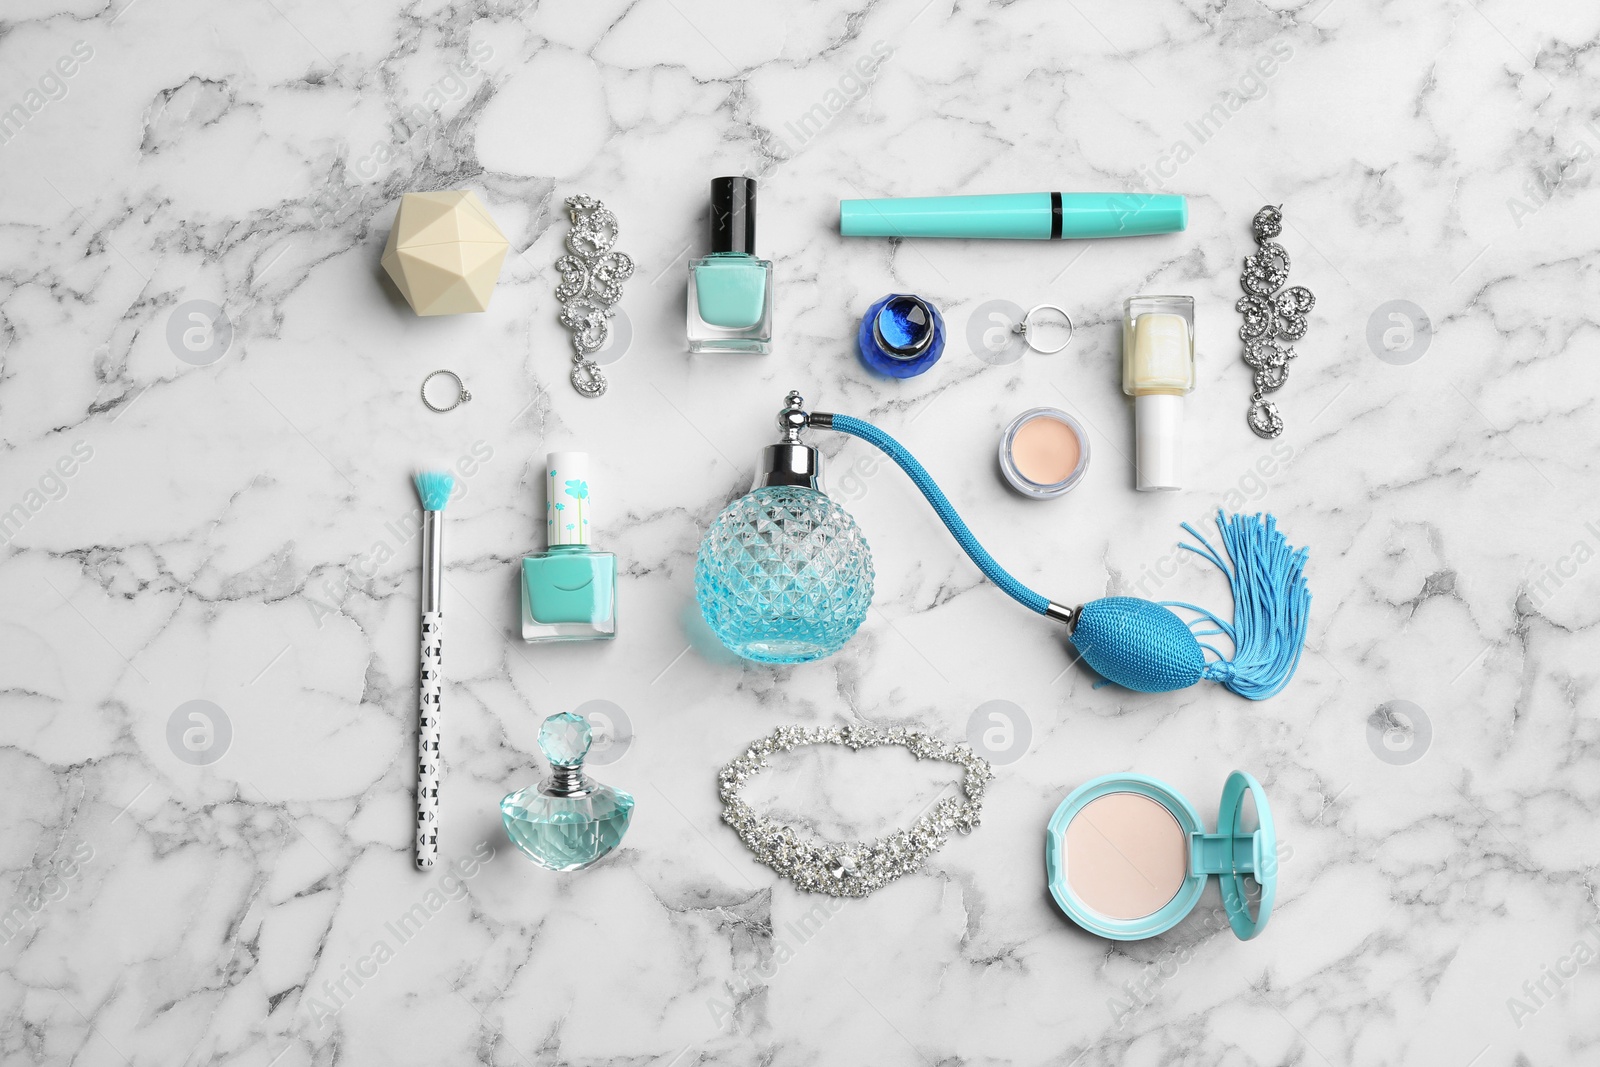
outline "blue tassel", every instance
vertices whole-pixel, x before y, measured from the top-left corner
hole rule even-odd
[[[1263,700],[1283,690],[1296,671],[1306,638],[1311,597],[1304,574],[1309,549],[1290,547],[1272,515],[1226,516],[1218,509],[1216,520],[1228,561],[1197,531],[1186,522],[1182,527],[1199,541],[1202,548],[1183,542],[1182,547],[1208,560],[1229,579],[1234,602],[1233,621],[1225,622],[1211,611],[1181,602],[1162,602],[1165,606],[1186,609],[1200,616],[1189,627],[1209,623],[1212,628],[1195,631],[1197,637],[1219,635],[1227,637],[1234,647],[1231,660],[1207,643],[1200,646],[1217,657],[1203,669],[1203,676],[1248,699]]]

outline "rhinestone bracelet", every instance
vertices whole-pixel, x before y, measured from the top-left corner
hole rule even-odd
[[[719,792],[724,805],[723,817],[759,861],[804,890],[842,897],[864,897],[901,876],[914,872],[946,842],[952,829],[967,834],[978,825],[985,782],[995,776],[988,761],[974,754],[968,745],[947,743],[917,729],[853,725],[824,727],[783,726],[753,744],[719,771]],[[744,782],[769,765],[766,756],[809,744],[839,744],[854,751],[887,745],[905,746],[916,759],[935,759],[963,767],[963,798],[948,797],[939,801],[910,827],[871,841],[834,842],[811,836],[758,814],[738,795]]]

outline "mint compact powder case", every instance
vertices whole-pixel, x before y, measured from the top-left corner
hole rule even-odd
[[[1250,940],[1266,926],[1275,898],[1277,866],[1276,832],[1264,791],[1255,777],[1237,770],[1228,776],[1218,809],[1217,832],[1207,833],[1197,811],[1185,798],[1155,778],[1133,774],[1106,775],[1083,784],[1062,802],[1048,824],[1045,852],[1046,870],[1052,897],[1069,918],[1089,932],[1114,940],[1139,940],[1159,935],[1177,925],[1194,909],[1211,877],[1217,877],[1230,924],[1239,939]]]

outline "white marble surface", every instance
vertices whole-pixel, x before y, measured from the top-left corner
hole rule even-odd
[[[13,918],[0,949],[0,1061],[100,1065],[279,1064],[1580,1064],[1600,1060],[1595,620],[1600,590],[1595,297],[1600,16],[1592,4],[1170,3],[620,3],[10,0],[0,23],[0,163],[0,509],[18,504],[0,560],[1,899]],[[1068,602],[1129,588],[1226,607],[1224,586],[1197,566],[1162,581],[1182,523],[1225,503],[1270,509],[1312,554],[1311,652],[1282,697],[1253,705],[1210,685],[1155,698],[1094,686],[1051,629],[978,579],[898,472],[836,438],[834,485],[877,551],[876,610],[841,655],[797,670],[745,666],[705,650],[692,599],[692,558],[703,527],[745,484],[789,386],[822,407],[872,418],[916,449],[1016,573]],[[778,723],[916,722],[960,738],[976,708],[997,699],[1021,709],[1030,745],[995,781],[981,829],[873,899],[822,909],[755,865],[718,818],[713,769]],[[1103,944],[1066,923],[1043,892],[1041,828],[1066,791],[1095,774],[1132,769],[1169,780],[1209,816],[1233,767],[1264,779],[1286,843],[1278,916],[1256,942],[1208,933],[1215,889],[1183,928],[1142,945]],[[1133,187],[1157,171],[1193,199],[1183,236],[1084,244],[843,241],[830,225],[840,196]],[[507,847],[496,801],[538,777],[536,723],[593,699],[624,709],[635,740],[600,776],[638,795],[636,823],[615,858],[577,877],[540,872]],[[530,648],[515,639],[514,560],[539,544],[537,485],[545,451],[570,446],[596,454],[596,527],[623,564],[619,639],[594,647]],[[440,891],[409,857],[418,572],[408,469],[488,452],[448,513],[445,857],[492,857]],[[690,358],[683,350],[683,261],[701,250],[706,179],[747,170],[762,179],[761,246],[778,263],[778,350],[769,358]],[[1118,315],[1127,295],[1190,292],[1198,299],[1202,383],[1190,406],[1191,487],[1163,498],[1130,491],[1128,408],[1117,387]],[[473,188],[514,245],[488,314],[418,321],[379,273],[378,256],[401,192]],[[552,293],[561,198],[582,191],[614,206],[639,269],[624,299],[635,337],[598,403],[572,393]],[[1284,202],[1294,278],[1321,298],[1281,403],[1289,425],[1276,454],[1248,433],[1233,302],[1253,211]],[[845,833],[905,822],[945,779],[886,753],[775,768],[768,795]],[[1093,426],[1091,473],[1069,498],[1041,505],[1010,494],[993,468],[998,428],[1034,404],[1067,406]],[[953,344],[933,372],[905,384],[872,379],[851,354],[855,315],[888,290],[922,292],[947,309]],[[991,367],[963,341],[972,309],[992,299],[1064,302],[1080,319],[1068,353]],[[175,359],[168,324],[193,299],[225,306],[235,331],[224,357],[203,367]],[[1435,331],[1423,358],[1395,366],[1368,346],[1368,317],[1397,298],[1424,308]],[[213,701],[232,727],[222,758],[195,767],[168,746],[168,718],[188,700]],[[1368,720],[1395,699],[1424,709],[1432,736],[1420,761],[1378,758]],[[448,417],[422,410],[417,383],[441,365],[461,371],[475,399]],[[419,902],[427,922],[401,945],[389,928]]]

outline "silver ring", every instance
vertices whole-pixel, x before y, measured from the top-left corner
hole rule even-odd
[[[450,370],[441,369],[433,372],[424,379],[420,390],[421,398],[425,406],[437,413],[447,412],[472,399],[471,395],[459,375]],[[458,394],[452,403],[444,407],[437,406],[430,401],[427,394],[428,385],[431,380],[441,375],[445,375],[455,380],[457,386]]]
[[[1025,343],[1035,351],[1046,355],[1058,353],[1070,345],[1074,331],[1073,321],[1065,309],[1053,304],[1041,303],[1028,310],[1022,322],[1013,327],[1014,332],[1022,335]],[[1066,321],[1068,331],[1066,339],[1058,346],[1051,348],[1040,347],[1028,334],[1033,325],[1032,320],[1036,313],[1047,310],[1059,313]]]

